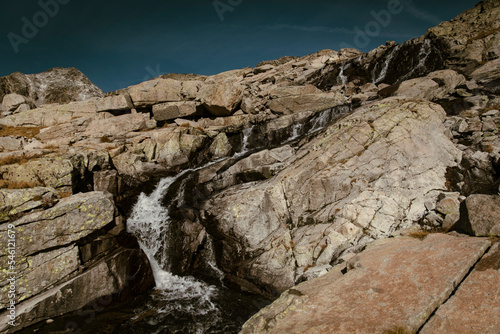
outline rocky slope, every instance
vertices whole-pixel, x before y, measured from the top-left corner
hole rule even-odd
[[[114,303],[151,288],[153,281],[151,267],[136,238],[144,245],[147,235],[126,233],[125,225],[140,192],[150,193],[161,178],[174,175],[160,204],[168,210],[169,227],[158,236],[166,241],[153,256],[168,259],[170,272],[184,275],[202,272],[209,261],[225,274],[225,282],[240,289],[279,299],[247,322],[242,332],[318,331],[382,332],[398,325],[410,332],[423,331],[475,332],[498,333],[498,322],[478,319],[476,311],[463,316],[465,299],[482,299],[491,311],[499,307],[498,295],[490,292],[498,280],[497,247],[484,238],[499,235],[500,99],[498,95],[499,65],[499,2],[488,0],[452,20],[429,30],[425,36],[399,45],[388,43],[366,54],[353,50],[326,50],[301,58],[288,57],[260,63],[257,67],[231,71],[212,76],[167,75],[105,95],[75,70],[56,69],[37,75],[14,74],[0,79],[2,110],[0,137],[0,238],[4,240],[15,231],[18,328],[8,325],[9,257],[6,247],[0,254],[2,295],[0,331],[11,331],[94,304],[108,295]],[[434,234],[421,241],[403,235],[452,230],[474,237]],[[493,285],[477,286],[486,277]],[[351,311],[358,305],[371,313]],[[338,319],[321,315],[338,314]]]

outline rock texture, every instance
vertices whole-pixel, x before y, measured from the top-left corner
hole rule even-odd
[[[483,239],[463,238],[437,234],[430,235],[423,240],[407,238],[386,239],[370,245],[366,250],[339,267],[335,268],[325,276],[299,285],[285,292],[278,300],[255,315],[243,326],[241,333],[379,333],[396,328],[404,328],[407,332],[414,333],[425,323],[434,310],[444,303],[467,274],[469,270],[481,257],[490,245],[488,241]],[[460,285],[458,293],[465,287]],[[495,320],[489,324],[495,325]]]
[[[439,307],[436,313],[422,329],[420,333],[462,333],[466,334],[479,333],[492,334],[497,333],[500,329],[500,318],[497,316],[500,309],[500,248],[500,243],[496,243],[475,267],[451,298],[443,305]]]
[[[446,299],[486,249],[488,242],[498,236],[498,198],[500,182],[500,129],[498,1],[486,0],[454,19],[429,30],[426,35],[400,44],[391,41],[365,54],[353,49],[325,50],[303,57],[286,57],[211,76],[169,74],[105,95],[76,69],[54,69],[34,76],[16,73],[0,79],[0,234],[11,224],[18,230],[20,286],[19,318],[24,326],[77,310],[103,296],[119,301],[152,286],[151,270],[133,235],[125,233],[125,220],[141,191],[150,192],[162,177],[177,175],[160,203],[169,213],[171,223],[167,238],[176,238],[168,253],[173,273],[187,275],[218,266],[228,285],[272,298],[287,290],[278,301],[252,320],[244,331],[259,328],[265,332],[331,330],[320,326],[344,326],[344,332],[359,332],[368,325],[381,332],[399,326],[415,332]],[[475,322],[476,310],[461,316],[463,301],[480,295],[493,313],[498,301],[485,291],[492,286],[475,284],[479,279],[497,282],[496,248],[492,249],[454,294],[423,327],[430,331],[469,331],[495,332],[498,322],[480,319],[475,328],[452,318]],[[427,233],[452,229],[472,236],[432,235],[422,240],[390,237],[410,234],[421,238]],[[1,272],[0,288],[7,289],[6,272]],[[0,311],[4,313],[8,300],[1,298]],[[6,262],[6,253],[0,255],[2,269]],[[351,311],[355,305],[367,312]]]
[[[38,106],[45,104],[58,103],[68,103],[74,101],[81,101],[96,97],[103,97],[105,94],[77,69],[73,68],[55,68],[42,73],[26,75],[18,72],[5,77],[0,78],[0,101],[3,101],[5,95],[14,93],[30,99]]]
[[[444,127],[440,125],[446,116],[440,107],[424,102],[391,98],[361,108],[330,127],[297,151],[285,170],[268,181],[230,188],[218,194],[205,205],[206,216],[221,235],[228,236],[221,241],[224,255],[223,268],[238,275],[256,285],[274,292],[281,292],[294,285],[308,268],[330,264],[345,250],[357,244],[389,235],[397,229],[420,219],[426,201],[436,200],[440,189],[445,191],[446,169],[460,163],[460,153],[444,134]]]

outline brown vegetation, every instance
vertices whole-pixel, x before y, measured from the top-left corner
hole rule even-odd
[[[500,28],[493,28],[495,29],[490,29],[482,31],[475,36],[471,38],[467,41],[467,44],[469,44],[473,42],[474,41],[482,39],[490,35],[500,32]]]
[[[39,158],[43,156],[43,154],[37,154],[29,157],[23,156],[7,156],[3,158],[0,158],[0,166],[10,165],[15,164],[23,164],[33,159]]]
[[[437,227],[429,230],[423,231],[416,231],[408,233],[409,238],[410,237],[415,238],[422,240],[426,238],[429,234],[440,233],[446,233],[449,231],[446,229],[441,227]]]
[[[398,326],[391,329],[383,331],[383,334],[410,334],[413,332],[402,326]]]
[[[0,189],[22,189],[33,188],[43,186],[41,183],[37,182],[27,182],[23,181],[19,182],[13,181],[4,180],[0,180]]]
[[[33,138],[37,135],[38,135],[41,129],[40,127],[13,127],[2,125],[1,129],[0,130],[0,137],[11,136],[20,136],[28,138]]]

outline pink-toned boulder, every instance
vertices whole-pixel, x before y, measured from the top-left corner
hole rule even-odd
[[[287,291],[276,301],[252,317],[243,327],[242,334],[257,333],[351,333],[365,334],[380,333],[398,327],[414,333],[425,323],[434,310],[444,303],[478,260],[485,252],[491,243],[486,239],[462,237],[440,234],[432,234],[421,240],[415,238],[403,237],[378,241],[350,260],[343,267],[337,266],[324,276],[301,284]],[[431,333],[447,333],[437,331]]]
[[[451,334],[455,333],[460,334],[496,334],[500,333],[500,243],[496,243],[491,249],[483,258],[450,299],[438,309],[436,313],[424,327],[420,333],[423,334],[446,333]]]

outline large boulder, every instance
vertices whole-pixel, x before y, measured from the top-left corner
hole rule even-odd
[[[487,240],[476,238],[462,238],[439,234],[427,236],[423,241],[418,239],[405,237],[381,240],[369,246],[361,253],[333,269],[323,277],[303,283],[284,293],[279,299],[260,311],[243,325],[242,334],[261,333],[361,333],[403,332],[414,333],[421,327],[438,307],[443,304],[477,261],[485,252],[490,244]],[[449,332],[432,330],[427,333]],[[494,308],[499,303],[490,303]],[[481,317],[480,313],[476,311],[476,317]],[[489,324],[498,322],[489,320]],[[490,310],[494,318],[494,311]],[[470,325],[474,327],[474,320]]]
[[[328,130],[301,147],[293,159],[287,160],[287,167],[271,179],[227,188],[204,205],[206,222],[217,229],[224,255],[221,261],[224,270],[239,276],[271,293],[281,292],[294,285],[308,268],[331,263],[343,250],[358,244],[389,235],[402,226],[410,226],[421,218],[425,210],[425,201],[436,201],[440,191],[446,191],[446,170],[460,161],[461,154],[446,136],[443,122],[446,112],[439,106],[428,102],[391,98],[361,108],[328,128]]]
[[[4,118],[0,118],[0,124],[3,125],[15,127],[47,127],[71,122],[73,119],[83,117],[93,117],[97,111],[94,100],[87,100],[89,101],[73,102],[66,104],[59,105],[57,104],[45,105],[39,108],[20,112],[16,114],[8,116]]]
[[[500,94],[500,58],[488,62],[483,65],[471,73],[471,77],[480,84],[482,88],[491,93],[496,94]]]
[[[455,224],[453,228],[458,231],[464,233],[474,236],[481,236],[500,235],[500,196],[496,195],[486,195],[476,194],[468,197],[462,204],[460,221]]]
[[[136,108],[145,108],[153,106],[155,104],[167,102],[177,102],[182,101],[182,81],[171,79],[166,79],[158,78],[153,80],[147,81],[137,85],[129,87],[127,90],[129,93],[133,103]]]
[[[243,92],[243,88],[241,85],[230,82],[217,82],[214,84],[206,84],[201,87],[199,93],[199,97],[204,106],[213,116],[228,116],[232,114],[241,103]]]
[[[24,163],[20,163],[5,165],[0,167],[0,171],[1,179],[13,183],[25,183],[29,188],[37,185],[51,187],[63,191],[71,191],[73,187],[73,182],[75,174],[75,170],[73,165],[70,160],[62,157],[45,157],[38,159],[31,159]]]
[[[139,131],[147,128],[146,117],[149,116],[137,113],[136,113],[134,114],[128,114],[115,117],[111,117],[104,119],[97,119],[93,121],[87,126],[86,133],[87,135],[95,137],[106,136],[111,136],[115,135],[124,134],[135,131]]]
[[[97,112],[109,112],[124,111],[128,111],[134,108],[131,98],[128,94],[120,94],[116,95],[113,95],[98,99],[95,100],[96,108]]]
[[[270,101],[266,106],[273,112],[277,114],[287,115],[305,111],[315,112],[324,110],[347,103],[347,99],[340,93],[321,93],[319,94],[315,94],[293,95],[277,98]]]
[[[85,314],[89,315],[112,304],[121,302],[144,291],[152,286],[154,282],[151,270],[147,262],[146,256],[139,249],[120,249],[113,254],[100,261],[83,273],[67,281],[61,283],[16,306],[16,329],[18,330],[38,322],[63,315],[70,312],[79,310],[89,305],[93,307]],[[46,262],[37,279],[41,280],[50,273],[46,269],[51,268],[57,272],[61,272],[62,268],[66,268],[77,263],[77,257],[68,259],[60,259],[65,265],[54,266],[51,262]],[[0,332],[10,328],[8,315],[8,311],[4,311],[1,315],[0,326]],[[67,328],[78,329],[78,325],[71,322]]]
[[[199,109],[200,104],[196,102],[187,101],[189,102],[169,102],[165,103],[157,104],[153,106],[153,116],[156,121],[165,121],[181,117],[193,116],[194,115],[199,114],[200,108]]]
[[[26,97],[15,93],[11,93],[4,96],[1,107],[4,116],[10,114],[19,112],[29,110],[31,109],[30,102]]]
[[[25,212],[28,212],[39,208],[48,209],[57,203],[57,196],[55,191],[53,188],[39,187],[28,189],[4,189],[0,190],[0,210],[1,214],[0,218],[0,222],[6,221],[10,218]]]

